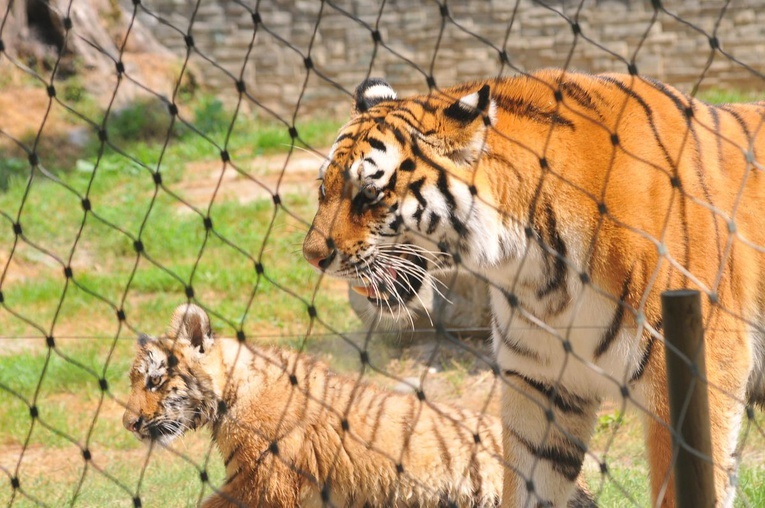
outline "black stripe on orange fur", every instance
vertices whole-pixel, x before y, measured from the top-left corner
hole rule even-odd
[[[607,352],[621,329],[625,311],[626,299],[633,281],[633,273],[631,271],[623,283],[622,291],[617,302],[615,311],[610,324],[606,330],[594,353],[594,359],[598,359]]]

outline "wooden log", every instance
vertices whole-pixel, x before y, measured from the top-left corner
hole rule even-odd
[[[676,502],[677,508],[701,508],[715,506],[715,494],[708,398],[708,384],[706,380],[704,334],[699,291],[689,290],[667,291],[661,295],[666,351],[667,380],[669,395],[673,450]]]

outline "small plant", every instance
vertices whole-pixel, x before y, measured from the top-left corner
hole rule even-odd
[[[600,415],[598,419],[597,431],[601,432],[606,431],[612,431],[622,425],[624,421],[624,413],[620,411],[609,413]]]
[[[194,126],[202,132],[206,133],[225,132],[231,124],[233,116],[231,112],[226,111],[223,103],[217,98],[213,96],[204,96],[199,100],[198,104],[194,109]]]
[[[63,98],[65,102],[80,103],[88,94],[87,90],[81,81],[74,79],[69,79],[63,89]]]
[[[161,142],[166,139],[172,120],[166,104],[157,99],[143,99],[115,112],[108,118],[107,129],[110,139],[119,142]]]
[[[15,178],[28,173],[30,167],[28,161],[19,158],[11,157],[3,157],[0,153],[0,192],[6,192],[9,188],[11,180]]]

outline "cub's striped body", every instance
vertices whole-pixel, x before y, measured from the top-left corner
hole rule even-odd
[[[428,273],[451,265],[469,270],[490,284],[494,349],[504,380],[502,411],[506,460],[517,469],[506,471],[504,502],[507,506],[564,505],[574,491],[601,399],[627,397],[644,412],[653,497],[664,506],[673,504],[674,494],[669,472],[671,455],[660,302],[663,290],[690,287],[705,290],[704,315],[717,492],[719,504],[730,507],[734,495],[729,476],[735,472],[734,450],[745,404],[763,400],[765,273],[765,230],[758,219],[765,207],[765,177],[760,159],[765,156],[765,103],[709,106],[659,82],[629,75],[589,75],[547,70],[529,76],[476,82],[401,100],[383,80],[369,80],[358,87],[351,120],[343,127],[321,172],[319,207],[302,249],[307,260],[328,274],[350,280],[382,312],[397,315],[405,307],[416,307],[419,294],[439,290]]]
[[[138,437],[165,445],[185,432],[209,424],[215,442],[225,462],[227,481],[202,503],[203,508],[380,507],[453,507],[491,508],[499,504],[503,481],[501,424],[496,417],[421,400],[414,394],[387,391],[353,377],[334,374],[323,364],[295,351],[239,344],[236,340],[213,338],[208,315],[194,304],[177,307],[167,334],[155,338],[142,336],[130,374],[131,388],[123,418],[124,426]],[[575,508],[593,506],[588,491],[580,487],[568,506]]]

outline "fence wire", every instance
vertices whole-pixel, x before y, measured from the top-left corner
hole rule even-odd
[[[412,8],[411,16],[438,16],[429,54],[417,54],[386,36],[400,28],[385,25],[388,13],[401,7],[393,0],[373,4],[348,2],[232,2],[240,15],[230,23],[248,27],[238,67],[198,41],[207,26],[197,20],[210,3],[190,1],[181,14],[142,0],[133,0],[114,51],[88,35],[78,0],[25,3],[46,6],[61,23],[62,40],[53,60],[29,62],[9,45],[19,31],[12,1],[5,4],[0,30],[0,63],[45,97],[44,113],[32,134],[0,129],[7,163],[24,159],[5,190],[19,198],[4,200],[0,318],[7,327],[0,348],[7,374],[0,373],[0,391],[7,409],[1,418],[0,469],[7,480],[0,499],[9,506],[101,506],[196,505],[215,492],[237,507],[268,503],[266,490],[245,496],[229,488],[241,480],[229,465],[250,461],[259,463],[258,478],[272,489],[277,477],[314,488],[319,502],[334,506],[348,484],[371,485],[359,467],[354,478],[340,478],[356,452],[374,457],[381,477],[390,468],[398,485],[386,485],[390,498],[374,500],[385,506],[397,491],[417,491],[446,505],[466,502],[455,493],[492,488],[473,477],[471,462],[453,478],[420,476],[404,463],[426,447],[419,420],[436,422],[427,427],[445,463],[464,446],[470,459],[494,476],[493,485],[501,485],[503,468],[518,474],[530,507],[546,501],[534,490],[558,441],[573,442],[585,455],[584,481],[594,501],[603,505],[642,505],[651,503],[642,440],[624,431],[627,408],[664,430],[667,424],[635,386],[654,350],[666,348],[661,322],[647,298],[666,281],[659,265],[645,267],[646,285],[638,290],[602,287],[561,246],[561,240],[533,231],[535,205],[530,205],[530,219],[516,225],[530,232],[514,284],[523,285],[521,270],[534,249],[557,272],[579,274],[582,286],[617,307],[615,324],[588,328],[571,313],[569,323],[548,323],[516,299],[521,286],[508,287],[456,260],[456,269],[443,276],[442,301],[430,310],[434,333],[421,344],[404,330],[392,343],[385,325],[376,323],[361,331],[358,322],[339,317],[347,289],[323,275],[297,281],[306,274],[299,244],[309,229],[319,183],[300,173],[297,190],[289,185],[291,167],[304,150],[315,155],[315,173],[328,157],[328,146],[315,146],[302,127],[338,105],[321,103],[328,88],[348,107],[356,84],[380,71],[378,61],[395,62],[411,76],[406,86],[437,95],[447,86],[478,77],[470,74],[445,84],[435,78],[448,36],[490,48],[499,67],[483,78],[516,75],[538,80],[531,64],[516,49],[523,28],[539,21],[517,0],[500,36],[488,36],[463,5],[435,1]],[[119,421],[128,403],[127,369],[133,359],[136,336],[161,334],[173,308],[183,301],[197,304],[211,317],[217,335],[236,337],[237,355],[262,368],[290,373],[283,397],[263,418],[275,419],[271,431],[221,404],[216,408],[262,444],[258,458],[235,449],[215,451],[224,431],[216,427],[214,441],[139,447]],[[724,21],[756,7],[733,8],[730,2],[704,3],[702,19],[690,21],[658,0],[644,8],[651,14],[626,54],[599,41],[586,14],[616,8],[617,2],[582,2],[532,2],[569,26],[571,40],[555,55],[563,72],[574,72],[579,53],[608,55],[611,68],[641,81],[640,54],[660,23],[676,22],[709,43],[687,93],[697,95],[721,59],[759,88],[765,83],[761,62],[739,56],[720,29]],[[602,228],[622,228],[656,247],[660,261],[707,295],[705,330],[709,337],[745,330],[748,337],[763,333],[762,325],[725,293],[727,263],[721,261],[713,281],[695,275],[693,263],[672,257],[664,242],[669,214],[657,236],[609,212],[605,184],[599,197],[583,190],[579,198],[594,203],[600,213],[588,252],[592,252]],[[716,240],[723,261],[738,247],[760,255],[765,248],[739,232],[736,223],[748,180],[756,181],[763,169],[755,146],[765,115],[752,128],[737,118],[750,144],[742,146],[693,118],[698,104],[665,92],[691,111],[679,153],[695,142],[695,129],[707,131],[740,151],[748,167],[727,209],[678,187],[683,199],[707,210],[723,228]],[[710,398],[732,400],[743,417],[743,428],[736,444],[732,464],[714,464],[729,476],[739,506],[758,506],[765,501],[760,448],[765,441],[762,416],[737,393],[709,381]],[[497,338],[528,332],[556,338],[565,354],[558,377],[549,386],[502,368],[484,339],[493,330]],[[180,63],[170,95],[133,75],[125,57],[140,22],[175,37]],[[523,381],[537,390],[512,411],[538,415],[541,445],[532,449],[533,464],[515,464],[502,454],[501,439],[489,429],[500,411],[499,392],[515,390]],[[573,396],[565,387],[566,371],[573,365],[607,380],[618,401],[589,423],[598,427],[597,447],[564,426]],[[155,152],[113,137],[121,90],[129,85],[164,108]],[[94,109],[63,94],[73,47],[83,43],[92,49],[114,85],[104,108]],[[584,333],[613,334],[624,329],[645,346],[636,371],[617,378],[571,344]],[[504,298],[514,317],[460,328],[445,320],[460,276],[491,289],[496,298]],[[253,167],[235,134],[254,118],[274,124],[287,138],[275,179]],[[187,90],[196,66],[209,69],[230,114],[224,128],[215,135],[197,122]],[[332,44],[331,16],[366,32],[371,45],[363,61],[350,61],[342,79],[314,56]],[[290,50],[278,65],[290,66],[296,79],[282,84],[297,92],[287,107],[252,84],[253,59],[276,46]],[[301,416],[319,410],[326,422],[338,422],[342,446],[328,440],[313,442],[320,466],[313,471],[289,458]],[[63,114],[92,138],[94,158],[69,172],[54,170],[67,139],[52,136],[50,115]],[[180,156],[185,164],[203,157],[214,168],[204,200],[180,184],[179,157],[169,155],[179,142],[179,129],[204,149]],[[309,388],[314,375],[336,379],[310,360],[316,341],[327,347],[322,357],[343,374],[346,398]],[[100,175],[114,173],[113,159],[132,169],[118,180],[139,198],[111,209]],[[230,180],[259,189],[249,217],[230,211],[224,187]],[[112,265],[108,259],[91,259],[92,245],[106,242],[129,268],[115,282],[99,276]],[[546,144],[538,156],[543,168],[535,199],[549,178],[574,186],[565,168],[544,165],[552,148]],[[402,422],[401,434],[379,442],[355,428],[366,417],[377,430]],[[196,237],[194,252],[185,252],[188,263],[174,264],[174,235]],[[294,42],[280,21],[300,11],[311,21]],[[222,251],[228,263],[241,267],[240,282],[216,279]],[[673,178],[674,161],[640,159],[645,167]],[[443,404],[443,375],[465,396]],[[626,102],[613,121],[588,120],[612,133],[625,118]],[[388,398],[402,397],[410,411],[386,413]],[[563,100],[557,100],[553,114],[578,114]],[[581,298],[569,296],[572,308],[588,313]],[[33,292],[47,293],[48,304],[34,303]],[[232,370],[223,392],[239,381]],[[506,140],[523,147],[523,133],[514,137]],[[580,470],[562,467],[572,481]],[[614,457],[622,439],[632,444]],[[471,411],[457,407],[471,396]],[[473,199],[482,206],[491,201],[478,194]],[[63,208],[82,212],[63,218]],[[465,384],[482,385],[479,396]],[[667,470],[660,494],[670,486]],[[651,198],[645,197],[646,214],[651,214]],[[458,257],[457,249],[440,254]]]

